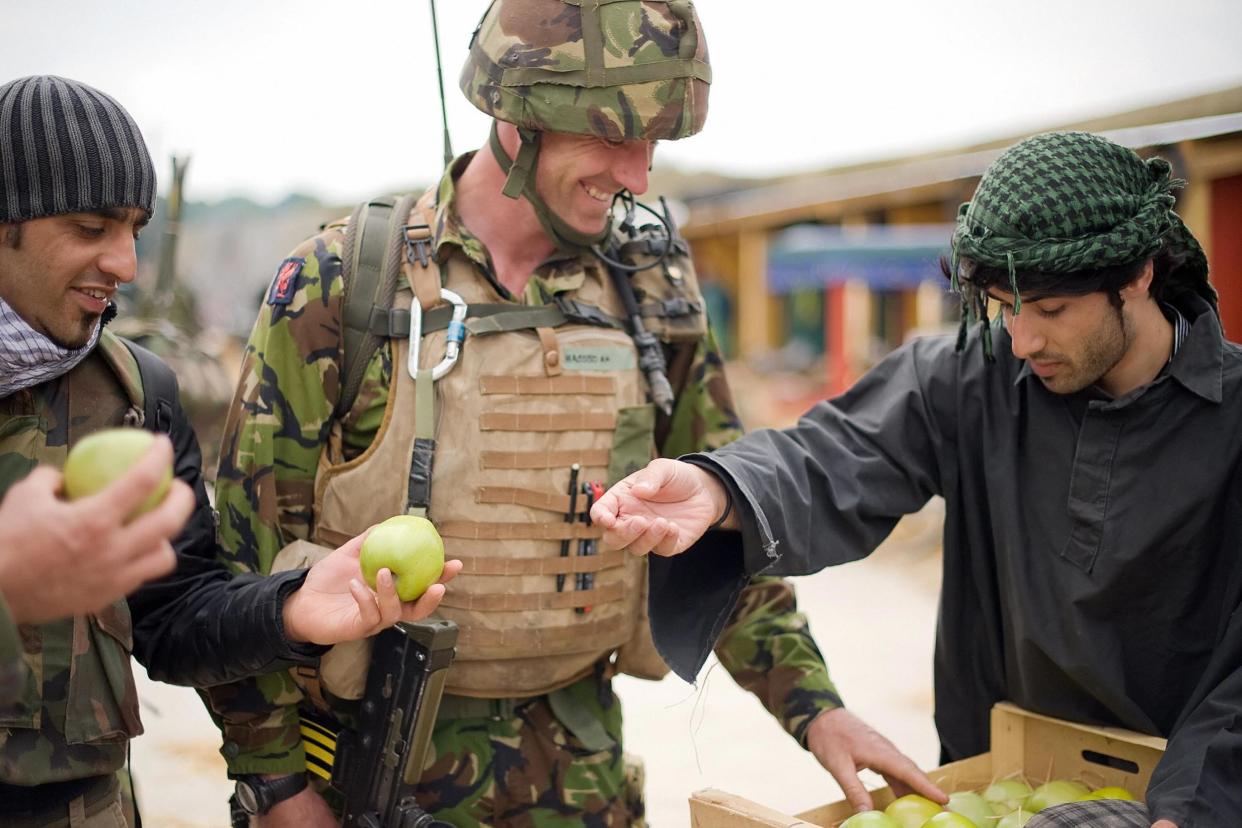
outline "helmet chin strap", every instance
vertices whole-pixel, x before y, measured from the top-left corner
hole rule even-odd
[[[498,123],[494,121],[489,140],[490,149],[503,172],[508,175],[502,192],[505,196],[515,199],[522,195],[530,203],[541,226],[550,239],[561,249],[575,251],[589,251],[595,246],[604,242],[611,234],[612,217],[610,212],[604,228],[598,233],[590,234],[577,230],[553,212],[538,194],[535,185],[535,174],[540,146],[541,132],[534,130],[518,127],[521,143],[516,160],[511,159],[501,142],[498,131]]]

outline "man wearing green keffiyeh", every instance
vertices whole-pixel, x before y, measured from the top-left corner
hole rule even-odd
[[[592,511],[609,545],[659,553],[650,564],[651,617],[656,641],[672,668],[693,675],[746,574],[798,575],[864,557],[907,515],[936,494],[945,498],[944,575],[935,654],[936,720],[945,762],[988,750],[988,710],[1001,699],[1065,720],[1128,728],[1169,738],[1142,803],[1083,802],[1041,812],[1028,826],[1206,828],[1242,825],[1242,459],[1242,348],[1223,339],[1205,254],[1175,212],[1169,165],[1083,132],[1038,135],[1007,150],[987,170],[972,201],[961,208],[946,271],[963,302],[961,335],[918,339],[891,354],[841,397],[818,404],[789,430],[755,432],[712,453],[655,462],[610,489]],[[741,530],[742,554],[729,554],[702,531],[723,515],[723,527]],[[858,760],[849,743],[833,746],[847,764]]]

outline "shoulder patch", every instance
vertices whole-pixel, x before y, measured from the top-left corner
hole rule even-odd
[[[269,305],[289,305],[296,291],[297,278],[305,264],[305,258],[291,258],[284,259],[280,265],[271,286],[267,300]]]

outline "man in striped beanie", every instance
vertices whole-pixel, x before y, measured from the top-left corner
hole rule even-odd
[[[672,667],[692,675],[733,599],[729,585],[748,572],[797,576],[866,556],[907,515],[936,495],[945,498],[944,573],[935,652],[935,717],[945,762],[989,750],[989,710],[1001,700],[1069,721],[1126,728],[1168,739],[1140,802],[1101,799],[1047,808],[1027,828],[1211,828],[1242,825],[1242,404],[1242,348],[1224,339],[1204,252],[1175,211],[1170,166],[1092,134],[1039,134],[1008,149],[986,170],[973,199],[960,210],[948,272],[965,305],[962,335],[918,338],[889,355],[843,395],[815,406],[791,429],[758,431],[713,452],[654,464],[622,481],[597,502],[591,516],[606,529],[604,544],[667,556],[651,562],[651,614],[655,638]],[[708,525],[739,528],[743,549],[740,563],[699,539]],[[1138,787],[1140,777],[1102,766],[1081,781]]]
[[[156,184],[151,158],[136,124],[116,101],[86,84],[44,75],[0,84],[0,826],[126,827],[117,773],[125,762],[128,740],[142,732],[130,652],[158,679],[204,687],[315,660],[325,645],[367,637],[399,620],[417,621],[436,609],[445,587],[435,584],[415,603],[403,603],[382,571],[376,594],[361,586],[357,537],[313,568],[270,578],[235,576],[218,560],[214,516],[201,480],[201,456],[169,368],[151,354],[105,330],[117,287],[136,278],[135,239],[154,211]],[[65,458],[76,441],[101,429],[137,425],[159,433],[154,446],[132,471],[96,495],[69,502],[60,499]],[[177,478],[159,505],[130,519],[171,469]],[[267,802],[298,792],[299,785],[256,787]],[[449,561],[443,581],[451,578],[461,563]]]

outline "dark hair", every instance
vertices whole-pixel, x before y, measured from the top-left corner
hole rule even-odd
[[[22,235],[22,222],[16,222],[6,225],[4,236],[4,246],[12,247],[14,249],[19,249]]]
[[[1019,270],[1016,275],[1018,285],[1023,293],[1041,296],[1078,296],[1096,292],[1105,292],[1115,307],[1121,307],[1120,291],[1139,277],[1147,261],[1153,261],[1153,277],[1148,294],[1157,301],[1161,300],[1169,284],[1168,275],[1180,264],[1179,257],[1163,246],[1154,256],[1125,264],[1065,273],[1048,273],[1039,271]],[[963,256],[960,260],[960,280],[982,291],[996,286],[1006,291],[1012,290],[1008,268],[979,264]],[[940,266],[943,277],[951,280],[951,266],[947,256],[940,256]]]

